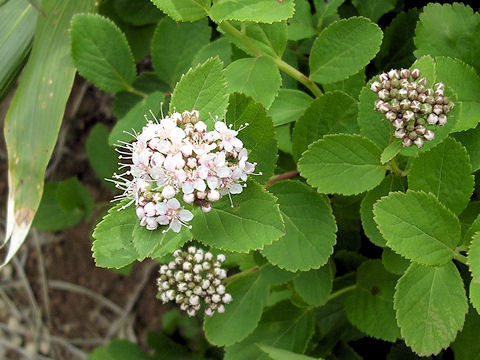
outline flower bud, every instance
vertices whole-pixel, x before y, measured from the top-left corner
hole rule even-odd
[[[397,118],[397,114],[391,111],[390,111],[385,114],[386,119],[390,121],[391,122],[392,122]]]
[[[443,112],[443,107],[444,106],[436,104],[438,105],[434,105],[433,110],[434,113],[438,115],[442,114]]]
[[[390,94],[388,90],[384,89],[383,89],[378,92],[378,97],[382,100],[389,100],[389,96]]]
[[[416,68],[412,70],[411,73],[411,77],[414,79],[416,79],[420,77],[420,70],[417,68]]]
[[[211,203],[205,203],[205,204],[201,206],[201,211],[205,213],[209,213],[210,212],[212,208]]]
[[[430,130],[426,130],[425,134],[424,135],[425,140],[429,141],[434,139],[435,136],[433,131]]]
[[[412,140],[410,138],[406,137],[404,137],[402,143],[402,144],[404,147],[408,147],[412,145]]]
[[[398,71],[399,70],[391,69],[388,73],[389,80],[390,79],[400,79],[400,75]]]
[[[223,303],[227,304],[231,302],[232,300],[232,296],[228,293],[226,293],[222,298]]]
[[[447,116],[444,114],[442,114],[438,116],[438,125],[442,126],[446,124],[447,120]]]
[[[372,83],[370,88],[372,92],[378,93],[382,88],[382,86],[380,82],[376,81]]]
[[[225,293],[225,286],[223,285],[219,285],[216,290],[217,292],[217,294],[222,295],[226,294]]]
[[[417,112],[420,111],[421,103],[419,101],[415,100],[411,102],[411,104],[410,108],[413,112]]]
[[[422,138],[423,137],[418,137],[414,142],[415,145],[419,148],[421,148],[423,146],[424,142]]]
[[[407,69],[401,69],[400,74],[401,78],[406,79],[408,79],[410,76],[410,71]]]
[[[427,120],[428,124],[433,125],[437,124],[438,120],[438,115],[434,114],[435,113],[430,113],[427,118]]]
[[[389,78],[388,74],[384,72],[385,73],[381,73],[379,76],[379,78],[380,82],[384,81],[388,81],[389,79]]]
[[[406,135],[405,131],[402,129],[404,128],[400,129],[399,129],[394,132],[394,137],[401,139]]]

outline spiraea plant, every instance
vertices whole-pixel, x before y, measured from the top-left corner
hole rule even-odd
[[[93,230],[93,256],[98,267],[121,269],[134,262],[151,258],[159,263],[157,309],[174,305],[203,323],[205,349],[182,349],[194,358],[223,358],[230,360],[314,358],[319,359],[401,359],[435,355],[439,359],[477,359],[480,349],[480,218],[479,214],[480,126],[480,13],[465,4],[429,4],[419,10],[402,1],[242,0],[104,0],[96,13],[75,14],[69,31],[73,64],[80,74],[100,90],[113,94],[113,113],[118,121],[110,129],[98,123],[86,144],[90,161],[100,178],[113,178],[116,202]],[[21,132],[21,125],[6,120],[7,145],[21,157],[25,149],[7,135]],[[20,185],[22,171],[13,171],[11,180]],[[35,199],[21,197],[21,207],[31,200],[35,211]],[[21,111],[16,99],[12,106]]]

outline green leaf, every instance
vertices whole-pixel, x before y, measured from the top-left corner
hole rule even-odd
[[[285,50],[287,43],[287,25],[285,21],[271,24],[267,24],[247,23],[243,31],[252,43],[263,52],[274,57],[281,57]],[[233,43],[242,50],[254,57],[258,55],[252,52],[249,47],[245,46],[243,43],[232,36],[228,36]],[[237,25],[239,30],[242,30],[242,26],[245,23],[241,23]]]
[[[258,174],[260,172],[263,174],[255,176],[255,180],[260,183],[265,183],[273,174],[277,158],[277,142],[275,138],[275,132],[271,118],[267,116],[265,110],[261,104],[257,103],[252,99],[241,94],[238,93],[230,95],[229,104],[226,115],[226,123],[231,124],[234,129],[238,129],[243,125],[250,124],[240,132],[238,137],[243,143],[245,148],[248,149],[248,155],[249,161],[257,163],[255,170]]]
[[[240,342],[226,348],[224,360],[265,360],[269,357],[256,345],[260,343],[267,345],[273,345],[279,348],[299,353],[303,353],[314,331],[314,320],[309,311],[305,309],[300,309],[295,307],[288,302],[282,302],[277,304],[265,312],[262,317],[260,323],[253,333]]]
[[[474,181],[468,156],[464,147],[460,143],[448,137],[446,140],[431,150],[422,154],[411,163],[408,174],[408,184],[410,189],[415,190],[419,190],[432,193],[445,205],[456,214],[460,214],[465,208],[469,201],[473,191]]]
[[[125,204],[121,203],[110,209],[108,213],[96,227],[92,235],[94,239],[92,250],[96,265],[100,267],[113,268],[120,268],[129,264],[136,260],[138,256],[132,242],[132,233],[135,226],[138,222],[134,207],[131,206],[124,210],[118,211],[119,208]]]
[[[223,0],[215,3],[212,7],[210,13],[211,19],[217,23],[227,20],[250,21],[264,23],[271,23],[285,20],[293,16],[294,12],[294,1],[292,0],[273,1],[265,0]]]
[[[144,226],[140,226],[138,220],[132,232],[133,241],[132,239],[133,245],[138,255],[137,260],[142,261],[147,257],[157,258],[168,254],[181,247],[183,244],[192,239],[192,233],[186,228],[182,228],[179,234],[172,231],[168,231],[164,234],[162,229],[153,230],[147,230]]]
[[[203,63],[210,58],[218,56],[223,63],[223,64],[227,65],[231,62],[232,48],[230,42],[224,37],[220,37],[214,41],[210,42],[202,47],[196,54],[191,64],[191,67],[195,67],[198,65]]]
[[[261,344],[259,345],[258,345],[262,351],[266,353],[271,359],[276,360],[323,360],[320,358],[316,358],[296,353],[282,349]]]
[[[165,101],[165,96],[160,92],[154,92],[139,101],[122,117],[116,123],[109,136],[109,144],[112,145],[117,144],[118,141],[123,141],[128,142],[132,140],[132,136],[128,134],[134,132],[132,131],[140,132],[147,122],[145,115],[150,119],[153,120],[150,111],[154,114],[159,114],[162,102]]]
[[[39,16],[36,29],[33,47],[26,66],[23,70],[22,76],[5,118],[4,129],[9,167],[8,173],[9,187],[6,228],[4,241],[0,241],[0,247],[9,244],[5,261],[9,261],[20,247],[27,234],[41,199],[45,171],[56,142],[65,107],[74,78],[75,71],[69,55],[70,43],[68,31],[73,14],[93,10],[94,0],[85,1],[45,0],[41,3],[46,16]]]
[[[86,143],[86,151],[88,158],[90,164],[98,178],[107,186],[114,190],[114,187],[111,182],[105,181],[106,178],[111,178],[113,174],[118,168],[117,161],[118,163],[118,157],[116,151],[109,146],[108,141],[109,132],[106,126],[98,122],[91,130]]]
[[[80,14],[75,16],[72,22],[70,33],[71,39],[71,49],[73,61],[80,74],[100,89],[106,92],[113,93],[129,89],[135,78],[136,74],[134,59],[125,36],[112,21],[99,15],[87,14]]]
[[[260,249],[278,239],[284,234],[284,226],[275,197],[268,193],[259,185],[250,181],[241,194],[232,197],[234,207],[231,207],[228,196],[224,196],[221,200],[215,203],[210,213],[206,214],[198,211],[191,223],[194,237],[206,245],[228,250],[240,252],[248,252],[255,249]]]
[[[393,307],[393,299],[397,276],[386,271],[380,260],[370,260],[361,264],[357,271],[357,279],[356,288],[348,294],[345,300],[345,310],[347,317],[352,324],[362,331],[371,336],[387,341],[393,342],[400,336],[400,332],[396,322],[395,313]]]
[[[264,267],[246,276],[228,283],[226,291],[232,295],[233,301],[226,306],[226,311],[222,314],[216,313],[211,317],[205,317],[204,327],[205,335],[209,342],[217,346],[229,346],[242,340],[255,330],[260,319],[269,294],[270,282]],[[271,264],[266,266],[271,268]],[[224,326],[228,323],[228,327]]]
[[[299,270],[305,271],[323,266],[333,252],[333,247],[336,241],[336,232],[337,228],[329,202],[325,197],[307,186],[297,181],[283,181],[273,185],[269,189],[277,198],[285,225],[285,236],[269,245],[265,246],[261,252],[273,264],[292,272]]]
[[[451,346],[455,356],[455,360],[480,360],[480,343],[478,340],[478,335],[480,332],[480,315],[472,309],[467,314],[464,326],[462,330],[458,335],[455,341]]]
[[[189,69],[195,56],[203,46],[208,45],[211,34],[211,30],[206,19],[192,23],[178,23],[165,16],[158,24],[153,37],[151,45],[152,60],[153,66],[160,79],[168,84],[173,88],[182,75]]]
[[[397,2],[397,0],[371,0],[367,1],[357,0],[352,0],[352,3],[358,11],[359,14],[368,18],[374,22],[377,22],[381,17],[383,15],[389,12],[394,9]]]
[[[268,115],[272,117],[274,126],[278,126],[297,121],[303,114],[312,102],[314,100],[304,92],[302,91],[291,89],[280,89],[277,96],[268,111]]]
[[[92,210],[93,204],[91,197],[87,189],[80,183],[76,177],[59,182],[46,183],[41,202],[32,225],[40,230],[57,231],[72,227],[79,223],[85,217],[90,216]]]
[[[480,232],[477,232],[473,237],[468,253],[468,264],[473,277],[473,281],[480,283]]]
[[[0,58],[0,100],[7,94],[24,65],[31,47],[36,25],[37,16],[38,14],[32,6],[25,0],[19,0],[15,1],[9,1],[2,5],[0,16],[0,52],[2,55]]]
[[[300,272],[298,276],[292,281],[296,292],[309,304],[315,306],[321,306],[325,304],[331,292],[334,274],[334,267],[332,261],[331,263],[326,264],[319,269],[315,269],[305,272]]]
[[[222,62],[218,58],[211,58],[202,64],[184,74],[174,90],[170,104],[170,112],[175,110],[181,112],[187,110],[198,110],[200,115],[200,119],[206,122],[212,117],[218,116],[223,118],[228,102],[225,79]]]
[[[424,7],[419,19],[416,30],[414,39],[416,47],[415,56],[418,57],[428,54],[434,56],[448,56],[457,58],[475,67],[478,72],[480,69],[480,39],[477,35],[480,30],[480,15],[474,12],[470,7],[459,3],[442,5],[435,3],[431,3]]]
[[[463,326],[468,306],[462,279],[454,264],[450,262],[446,265],[441,267],[428,267],[413,263],[399,281],[396,288],[394,301],[397,317],[397,321],[406,344],[418,354],[424,356],[438,353],[449,345],[455,338],[458,332]]]
[[[469,291],[469,295],[470,301],[473,306],[476,310],[479,315],[480,313],[480,281],[473,281],[473,279],[470,283]]]
[[[294,129],[292,137],[293,145],[292,149],[295,159],[299,159],[301,155],[308,147],[312,142],[322,138],[322,136],[327,134],[346,133],[352,134],[358,132],[358,126],[356,121],[357,113],[357,105],[353,98],[343,92],[337,91],[332,92],[328,92],[313,101],[296,123]]]
[[[376,202],[374,206],[374,219],[382,235],[387,241],[387,245],[394,251],[407,258],[424,265],[443,265],[447,263],[453,258],[454,250],[460,239],[460,224],[457,217],[431,194],[409,190],[405,193],[394,192]]]
[[[313,18],[311,12],[310,3],[306,0],[295,0],[295,12],[293,17],[287,22],[289,23],[288,30],[288,40],[296,41],[309,38],[316,35],[316,31]]]
[[[245,58],[237,60],[230,64],[225,70],[225,75],[227,82],[227,89],[229,93],[239,92],[251,97],[256,101],[260,102],[268,109],[274,100],[281,85],[281,77],[278,68],[272,60],[264,56],[253,58]]]
[[[402,143],[398,140],[395,140],[387,146],[383,151],[380,158],[381,163],[384,164],[391,160],[401,151],[402,147]]]
[[[315,81],[321,83],[329,83],[341,80],[353,75],[366,66],[379,50],[383,34],[379,27],[365,18],[357,17],[341,20],[332,24],[325,29],[315,41],[311,50],[309,59],[310,71],[310,78]]]
[[[301,174],[311,186],[316,187],[320,193],[336,193],[346,195],[354,195],[371,189],[378,185],[384,178],[386,170],[381,164],[379,160],[380,156],[380,149],[372,142],[365,138],[355,135],[335,134],[337,135],[326,135],[320,140],[312,144],[306,152],[304,152],[298,164],[298,168]]]
[[[194,21],[206,17],[209,10],[211,4],[211,0],[151,0],[158,8],[170,17],[176,21]]]
[[[464,233],[462,244],[468,246],[471,242],[475,234],[480,231],[480,213],[479,213],[477,208],[474,208],[473,211],[476,211],[475,214],[478,214],[474,221],[470,224],[467,224],[467,229]],[[463,223],[462,221],[462,225],[464,225]],[[462,220],[461,216],[460,219]]]
[[[452,89],[456,95],[455,104],[455,110],[456,124],[453,131],[460,131],[475,128],[480,120],[479,114],[480,112],[480,78],[477,74],[474,68],[457,59],[442,57],[435,58],[436,65],[435,69],[437,76],[437,80],[442,82]]]
[[[334,90],[338,90],[344,92],[352,97],[357,100],[359,96],[360,92],[365,84],[365,72],[363,68],[361,71],[351,76],[346,79],[323,85],[325,92],[333,92]]]
[[[473,173],[474,172],[480,169],[480,141],[478,141],[480,138],[480,125],[473,129],[468,130],[460,132],[453,134],[453,136],[456,140],[460,141],[467,151],[472,168]]]
[[[402,178],[393,174],[389,174],[382,182],[381,184],[374,189],[368,192],[363,199],[360,206],[360,213],[362,225],[365,234],[373,244],[382,247],[386,247],[386,241],[378,229],[373,217],[373,207],[376,201],[393,191],[398,191],[396,190],[404,191],[406,187]]]
[[[410,261],[397,254],[387,247],[384,247],[382,254],[382,263],[387,270],[392,273],[399,275],[403,275],[410,265],[411,263]]]
[[[162,16],[161,12],[154,6],[150,0],[116,0],[114,4],[115,10],[122,20],[128,23],[132,24],[136,26],[141,26],[155,24],[159,21]]]
[[[88,356],[88,360],[152,360],[152,358],[147,354],[138,346],[126,340],[113,340],[106,346],[98,347]]]

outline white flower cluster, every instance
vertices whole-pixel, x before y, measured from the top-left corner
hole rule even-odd
[[[386,119],[392,123],[395,129],[394,136],[402,140],[403,146],[407,147],[414,144],[419,148],[423,146],[424,142],[434,139],[435,134],[433,130],[435,125],[444,126],[447,121],[447,114],[453,109],[454,105],[452,101],[444,95],[444,83],[435,83],[433,89],[428,87],[428,80],[424,77],[420,78],[420,69],[409,70],[405,69],[397,70],[393,69],[386,73],[380,74],[379,80],[372,83],[371,90],[377,94],[379,99],[375,103],[375,109],[385,115]]]
[[[221,268],[221,264],[225,261],[225,255],[218,254],[215,261],[214,256],[210,253],[194,247],[188,247],[187,252],[181,250],[177,250],[173,253],[174,257],[173,261],[160,267],[160,276],[157,280],[159,295],[163,303],[174,301],[180,305],[180,309],[187,312],[188,316],[195,316],[201,307],[201,298],[206,305],[205,314],[211,316],[216,312],[221,313],[225,313],[225,304],[232,302],[232,296],[227,293],[222,281],[227,275],[225,270]]]
[[[120,164],[122,168],[128,169],[125,173],[113,175],[116,186],[125,191],[114,200],[127,198],[131,200],[123,208],[135,203],[140,224],[150,230],[156,230],[161,224],[170,226],[164,231],[171,230],[178,233],[194,216],[189,210],[184,209],[179,200],[185,203],[200,206],[202,211],[206,213],[211,210],[211,203],[219,200],[222,196],[241,193],[249,174],[253,174],[256,164],[248,162],[248,154],[241,141],[236,136],[244,127],[234,130],[221,121],[216,121],[214,130],[208,131],[206,124],[199,120],[199,112],[195,110],[191,112],[175,113],[158,121],[147,121],[140,134],[134,134],[135,141],[131,143],[121,142],[117,150],[120,154],[119,158],[130,160],[130,164]]]

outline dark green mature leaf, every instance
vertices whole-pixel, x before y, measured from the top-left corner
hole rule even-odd
[[[202,47],[196,54],[191,64],[191,67],[195,67],[199,64],[203,63],[210,58],[218,56],[224,65],[228,65],[231,61],[232,49],[230,42],[224,37],[220,37],[214,41],[210,42]]]
[[[417,58],[423,55],[442,56],[449,56],[458,58],[475,67],[478,72],[480,69],[480,39],[478,36],[480,29],[480,14],[476,13],[468,6],[458,3],[441,5],[437,3],[431,3],[424,7],[418,22],[415,34],[415,44],[417,48],[415,55]]]
[[[226,91],[226,85],[222,62],[217,58],[210,58],[204,63],[189,71],[183,75],[180,81],[175,88],[171,98],[170,107],[171,112],[177,111],[182,112],[186,110],[198,110],[200,115],[200,119],[208,123],[210,119],[218,116],[222,119],[228,103],[228,97]]]
[[[477,312],[472,309],[471,308],[467,315],[464,326],[462,330],[458,335],[455,341],[451,346],[453,350],[456,360],[480,360],[480,343],[478,340],[478,335],[480,332],[480,316]]]
[[[292,272],[299,270],[305,271],[323,266],[333,252],[333,247],[336,241],[336,232],[337,228],[329,202],[325,197],[307,186],[297,181],[283,181],[273,185],[269,189],[277,198],[285,225],[285,236],[269,245],[265,246],[261,252],[273,264]]]
[[[476,310],[479,315],[480,313],[480,281],[476,280],[472,280],[470,284],[469,291],[469,295],[470,301],[473,306]]]
[[[151,47],[153,66],[160,79],[168,84],[173,89],[182,76],[189,68],[197,52],[204,46],[208,44],[211,34],[211,29],[208,25],[208,21],[205,19],[192,23],[178,23],[165,16],[158,24],[153,37]]]
[[[473,277],[473,280],[480,283],[480,232],[477,232],[473,237],[471,243],[468,253],[468,264]]]
[[[263,23],[271,23],[285,20],[293,16],[295,4],[293,0],[272,1],[268,0],[223,0],[215,3],[212,7],[210,13],[212,20],[218,23],[224,20],[228,20],[249,21]]]
[[[296,353],[282,349],[261,344],[259,346],[263,352],[264,351],[271,359],[276,360],[323,360],[320,358],[316,358]]]
[[[295,290],[308,304],[316,306],[321,306],[325,304],[332,289],[332,285],[334,276],[334,267],[332,261],[331,263],[326,264],[319,269],[314,269],[307,272],[300,272],[297,277],[293,281],[293,283]]]
[[[267,345],[273,345],[279,348],[299,353],[303,353],[314,331],[314,320],[310,313],[307,309],[300,309],[295,307],[288,302],[280,302],[265,312],[262,317],[260,323],[253,333],[240,342],[226,348],[225,360],[265,360],[269,357],[256,345],[259,343]]]
[[[264,56],[253,58],[245,58],[237,60],[230,64],[225,70],[225,75],[227,82],[227,89],[229,93],[239,92],[251,97],[255,100],[261,103],[268,109],[274,100],[277,94],[281,84],[281,77],[278,68],[271,59]]]
[[[468,306],[462,279],[454,264],[451,262],[441,267],[429,267],[413,263],[399,281],[396,288],[394,301],[397,317],[397,322],[401,329],[401,333],[405,343],[413,349],[419,355],[424,356],[438,353],[449,345],[455,338],[458,332],[463,326]]]
[[[382,254],[382,263],[387,270],[392,273],[399,275],[403,275],[410,265],[411,263],[410,261],[397,254],[387,247],[384,247]]]
[[[189,21],[189,22],[201,19],[206,17],[209,10],[211,4],[211,0],[151,0],[157,7],[170,17],[176,21]]]
[[[280,89],[277,96],[268,111],[268,115],[272,117],[274,126],[278,126],[297,121],[303,114],[312,102],[314,100],[304,92],[293,89]]]
[[[9,1],[3,5],[0,14],[0,52],[2,55],[0,57],[0,100],[5,96],[17,77],[25,62],[28,54],[31,48],[38,12],[25,0],[18,0],[16,1]]]
[[[108,345],[96,348],[88,357],[88,360],[152,360],[152,358],[142,350],[139,346],[132,343],[126,340],[112,340]]]
[[[320,140],[312,144],[306,152],[304,152],[298,164],[298,168],[301,174],[311,186],[316,187],[320,193],[336,193],[346,195],[354,195],[371,189],[378,185],[384,178],[386,170],[381,164],[379,160],[380,156],[380,150],[374,143],[367,139],[357,135],[335,134],[337,135],[326,135]]]
[[[460,132],[453,134],[453,136],[456,140],[460,141],[467,151],[472,168],[473,173],[474,172],[480,169],[480,125],[473,129],[468,130]]]
[[[387,341],[393,342],[400,336],[400,332],[396,322],[395,313],[393,307],[393,300],[395,288],[398,276],[386,271],[380,260],[370,260],[361,264],[357,271],[357,279],[356,288],[348,294],[345,300],[345,310],[347,317],[352,324],[362,331],[371,336]]]
[[[373,207],[376,201],[393,191],[402,191],[406,189],[406,185],[401,177],[391,174],[389,174],[382,182],[381,184],[374,189],[368,192],[363,199],[360,206],[360,213],[362,225],[366,236],[368,237],[371,242],[378,246],[382,247],[386,247],[386,241],[379,231],[373,217]]]
[[[381,16],[394,9],[397,2],[397,0],[371,0],[367,1],[357,0],[352,0],[352,3],[358,11],[359,14],[368,18],[374,22],[377,22]]]
[[[365,71],[363,68],[361,71],[351,76],[346,79],[340,81],[327,84],[323,85],[325,92],[332,92],[336,90],[344,92],[352,97],[356,100],[358,99],[360,92],[365,84]]]
[[[155,24],[159,21],[163,14],[154,6],[150,0],[116,0],[114,4],[117,13],[124,22],[130,23],[137,26],[141,26],[146,25]]]
[[[342,80],[356,73],[361,69],[366,66],[379,50],[382,39],[382,32],[377,25],[364,18],[358,17],[347,18],[334,23],[324,30],[315,41],[312,48],[309,59],[310,69],[310,78],[315,81],[321,83],[329,83]]]
[[[465,226],[466,225],[467,229],[466,231],[462,229],[462,233],[463,237],[462,241],[462,245],[466,245],[468,246],[471,242],[473,237],[476,233],[480,231],[480,214],[477,207],[474,207],[470,204],[474,204],[476,203],[472,202],[468,205],[470,205],[477,216],[471,223],[471,224],[464,224],[461,216],[460,218],[462,222],[461,224]],[[465,211],[469,210],[468,206]],[[461,214],[464,215],[465,212]]]
[[[112,21],[99,15],[87,14],[81,14],[74,17],[70,31],[72,48],[71,48],[74,65],[78,68],[79,73],[103,91],[113,93],[129,89],[135,78],[136,71],[134,59],[125,36]]]
[[[101,123],[97,123],[91,130],[86,143],[86,152],[91,166],[94,170],[97,176],[104,184],[113,189],[114,187],[111,182],[105,181],[106,178],[111,178],[113,174],[118,168],[117,161],[118,163],[118,155],[113,148],[109,146],[108,141],[109,131],[107,127]]]
[[[94,11],[94,1],[43,0],[42,6],[45,16],[39,16],[32,50],[5,119],[4,133],[9,157],[9,189],[5,238],[0,244],[2,246],[8,243],[6,262],[10,260],[22,244],[28,232],[41,199],[45,171],[56,142],[65,107],[75,74],[74,68],[69,55],[70,41],[68,30],[72,17],[76,12]]]
[[[250,124],[238,134],[238,138],[243,142],[244,146],[248,151],[249,162],[257,162],[255,171],[263,174],[255,176],[256,181],[262,183],[266,182],[273,174],[277,158],[277,143],[272,120],[267,115],[263,106],[252,99],[241,94],[236,93],[230,96],[226,117],[226,124],[232,124],[234,129],[238,129],[247,123]]]
[[[121,203],[110,209],[108,213],[96,227],[92,235],[94,239],[92,250],[96,265],[100,267],[113,268],[120,268],[129,264],[136,260],[138,256],[132,242],[132,233],[135,226],[138,222],[133,205],[124,210],[117,211],[124,203]]]
[[[288,40],[296,41],[309,38],[315,35],[316,31],[312,14],[309,2],[306,0],[295,0],[295,12],[293,17],[288,22]]]
[[[292,137],[293,145],[292,147],[294,158],[299,159],[301,155],[308,147],[312,143],[327,134],[346,133],[352,134],[358,132],[358,126],[356,121],[357,113],[357,105],[353,98],[342,92],[338,91],[326,93],[313,101],[296,123],[294,129]]]
[[[275,197],[263,190],[261,186],[250,181],[241,194],[231,197],[235,206],[231,207],[228,196],[224,196],[221,200],[215,203],[210,213],[206,214],[198,211],[191,223],[194,237],[206,245],[228,250],[240,252],[247,252],[251,250],[260,249],[278,239],[284,234],[284,226]]]
[[[467,205],[473,192],[474,180],[467,152],[461,144],[450,138],[447,139],[431,150],[422,154],[412,162],[408,173],[408,184],[410,189],[415,190],[419,190],[432,193],[439,200],[457,215],[461,213]]]
[[[394,251],[407,258],[424,265],[443,265],[449,262],[453,257],[455,246],[460,242],[460,224],[457,217],[431,194],[408,190],[407,193],[393,192],[375,203],[374,208],[374,219],[377,224],[382,235],[387,241],[387,245]]]

